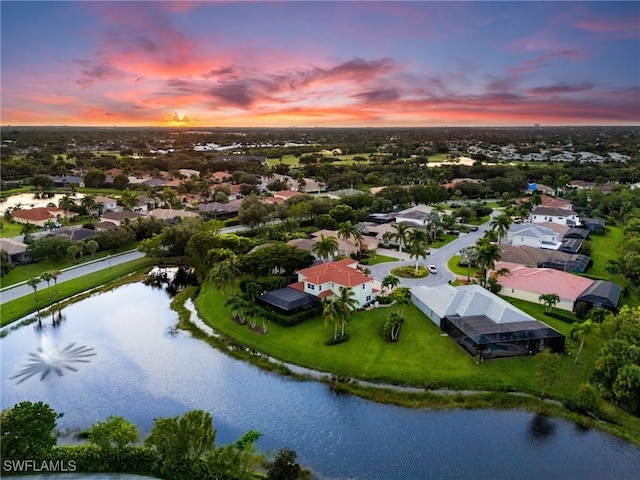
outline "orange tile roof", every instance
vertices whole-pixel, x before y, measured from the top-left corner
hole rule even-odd
[[[14,217],[35,221],[39,221],[43,220],[52,219],[56,217],[50,213],[49,209],[42,207],[38,207],[31,209],[22,209],[14,212]]]
[[[304,292],[304,282],[294,282],[296,283],[289,284],[288,287],[292,288],[296,290]]]
[[[495,266],[495,270],[499,270],[506,267],[511,273],[500,277],[497,281],[506,289],[512,288],[538,294],[556,293],[560,298],[565,300],[574,301],[589,287],[594,283],[594,280],[558,270],[547,268],[535,268],[504,262],[498,262]]]
[[[349,259],[323,264],[298,271],[299,274],[303,276],[306,282],[318,285],[329,282],[332,282],[341,286],[351,287],[372,281],[374,279],[354,268],[347,266],[357,263],[353,260]]]

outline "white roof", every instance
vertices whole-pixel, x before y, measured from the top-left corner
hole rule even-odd
[[[444,285],[436,287],[417,286],[412,288],[411,292],[441,318],[453,315],[464,317],[484,315],[499,324],[529,321],[534,321],[535,319],[479,285],[471,285],[455,287],[448,285]]]
[[[512,224],[509,230],[514,235],[530,237],[540,238],[544,236],[549,236],[556,237],[560,235],[557,232],[549,228],[540,225],[535,223],[525,223],[521,224]]]

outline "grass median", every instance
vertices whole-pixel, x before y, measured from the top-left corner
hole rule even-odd
[[[37,292],[39,302],[36,302],[33,293],[0,305],[0,326],[6,325],[25,316],[72,296],[99,286],[120,278],[128,274],[155,264],[154,259],[143,258],[114,266],[110,269],[101,270],[79,278],[59,283],[57,289],[52,282],[51,288],[41,284]]]

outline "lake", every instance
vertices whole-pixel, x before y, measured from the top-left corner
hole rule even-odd
[[[20,194],[12,195],[7,198],[2,199],[0,202],[0,214],[3,214],[6,209],[15,207],[16,205],[20,205],[25,209],[29,209],[39,207],[45,207],[50,203],[58,204],[60,200],[65,194],[54,194],[52,197],[39,199],[35,197],[33,193],[22,193]],[[71,196],[78,202],[85,196],[81,193],[77,193]]]
[[[353,397],[334,395],[326,385],[315,382],[299,382],[278,376],[229,357],[182,331],[173,330],[178,315],[169,308],[170,296],[163,290],[139,284],[132,284],[95,295],[65,308],[60,326],[53,327],[49,317],[40,331],[34,324],[17,329],[1,339],[2,409],[24,400],[43,401],[65,416],[58,421],[59,429],[84,429],[114,413],[137,423],[143,435],[149,432],[155,418],[173,416],[195,408],[211,411],[219,445],[233,441],[250,428],[264,434],[257,446],[263,451],[273,451],[286,446],[297,451],[300,463],[312,469],[319,478],[407,480],[418,479],[530,479],[549,478],[616,479],[637,478],[640,467],[640,449],[611,436],[592,430],[583,430],[564,420],[547,418],[520,411],[473,410],[429,411],[378,404]],[[61,439],[60,443],[73,441],[72,436]]]

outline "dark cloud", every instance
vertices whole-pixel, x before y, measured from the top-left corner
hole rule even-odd
[[[557,84],[555,85],[546,86],[540,87],[536,87],[529,90],[530,93],[534,95],[552,95],[567,94],[583,92],[592,90],[595,87],[591,84],[573,85],[561,84]]]
[[[256,97],[256,93],[248,85],[241,83],[231,83],[229,84],[225,84],[217,85],[209,89],[208,93],[213,97],[222,101],[227,104],[239,107],[248,107],[253,103]]]
[[[397,100],[399,96],[398,92],[394,89],[381,89],[371,90],[359,93],[352,95],[352,97],[360,100],[366,103],[382,103]]]
[[[113,68],[107,64],[97,63],[82,59],[78,59],[73,62],[81,67],[80,72],[80,78],[76,79],[76,82],[84,88],[90,87],[92,85],[97,81],[110,79],[118,76],[118,72]]]
[[[227,67],[222,67],[214,68],[210,70],[202,75],[204,78],[219,77],[224,76],[231,75],[235,73],[235,69],[234,68],[230,66],[225,66]]]

